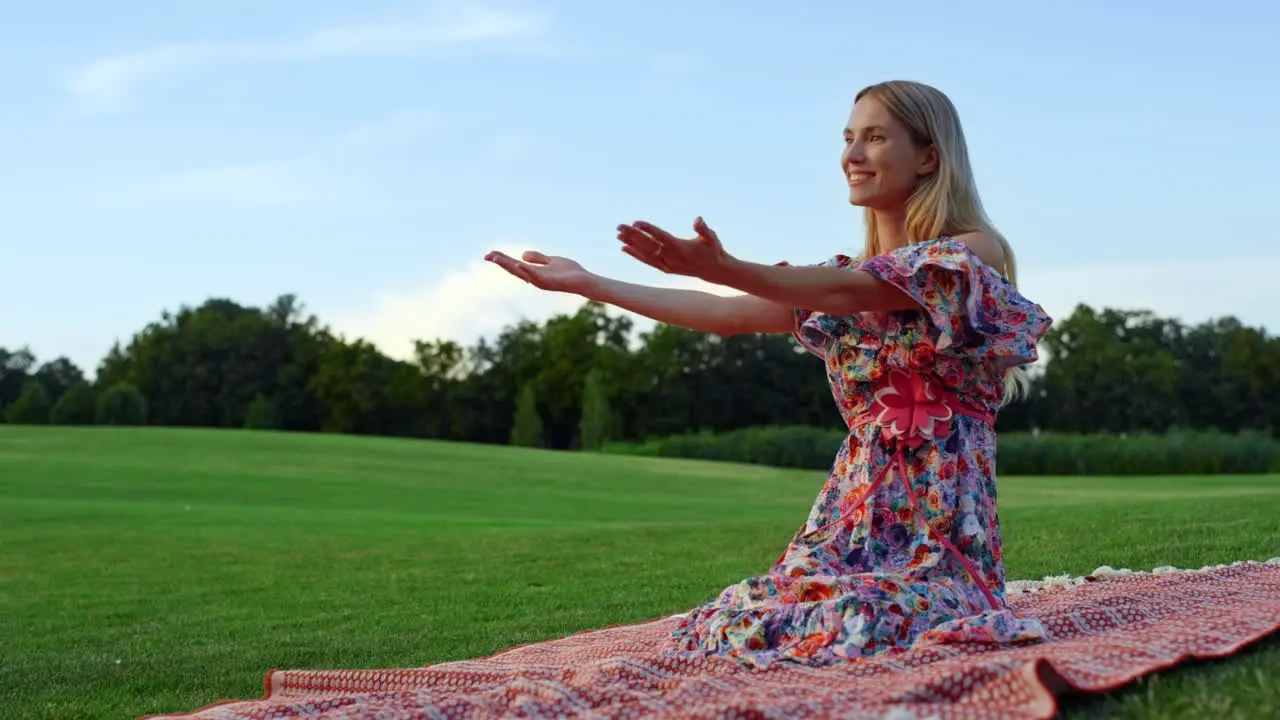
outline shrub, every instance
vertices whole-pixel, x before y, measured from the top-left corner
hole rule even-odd
[[[1004,433],[997,437],[997,473],[1009,475],[1092,475],[1107,476],[1259,474],[1280,472],[1280,443],[1265,434],[1249,432],[1233,435],[1212,431],[1182,431],[1165,434],[1107,435]],[[841,442],[847,437],[843,430],[793,426],[748,428],[717,434],[706,432],[691,433],[639,443],[608,443],[604,450],[613,453],[726,461],[810,469],[829,469]]]
[[[718,434],[704,431],[657,439],[638,444],[609,443],[605,447],[605,452],[747,463],[794,468],[821,469],[829,468],[840,445],[848,435],[838,430],[822,429],[804,426],[761,426],[736,430]]]
[[[19,397],[6,409],[6,420],[9,424],[22,425],[41,425],[49,423],[51,414],[51,403],[49,395],[41,383],[34,380],[27,380],[22,386]]]
[[[254,430],[270,430],[279,429],[281,423],[278,408],[275,402],[259,394],[254,399],[248,406],[244,425],[245,429]]]
[[[587,375],[583,393],[580,424],[579,428],[581,447],[583,451],[600,451],[608,438],[611,419],[609,405],[604,384],[603,374],[598,369],[593,369]]]
[[[134,426],[146,424],[148,405],[146,400],[136,387],[129,383],[122,381],[108,388],[98,399],[96,411],[96,422],[101,425]]]
[[[1280,444],[1267,435],[1251,432],[1231,435],[1215,431],[1177,431],[1164,434],[1141,433],[1130,435],[1102,434],[1079,435],[1063,434],[1012,434],[1000,437],[997,458],[999,471],[1008,474],[1033,475],[1106,475],[1110,476],[1256,474],[1280,471]]]
[[[96,397],[93,387],[86,382],[80,381],[70,387],[53,406],[51,417],[52,423],[56,425],[94,425],[96,414]]]
[[[513,425],[511,435],[511,444],[516,446],[531,447],[542,447],[544,443],[544,426],[537,405],[536,394],[532,384],[528,383],[523,388],[518,398],[513,420]]]

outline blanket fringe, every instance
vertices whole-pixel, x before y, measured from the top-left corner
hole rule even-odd
[[[1006,583],[1006,594],[1027,594],[1058,590],[1098,581],[1138,574],[1164,574],[1176,572],[1203,572],[1251,564],[1256,561],[1236,561],[1229,564],[1208,565],[1197,569],[1182,569],[1172,566],[1159,566],[1148,572],[1114,568],[1108,565],[1101,566],[1087,576],[1073,576],[1069,574],[1054,576],[1047,576],[1041,580],[1014,580]],[[1261,564],[1280,565],[1280,556],[1265,561]]]
[[[1175,572],[1203,572],[1255,563],[1257,561],[1236,561],[1229,564],[1208,565],[1197,569],[1182,569],[1172,566],[1163,566],[1157,567],[1148,572],[1114,568],[1108,565],[1101,566],[1086,576],[1074,576],[1067,574],[1045,577],[1041,580],[1018,580],[1006,582],[1006,594],[1031,594],[1064,589],[1088,583],[1137,574],[1163,574]],[[1263,562],[1263,564],[1280,565],[1280,555]],[[671,618],[682,619],[688,616],[688,611],[667,616]]]

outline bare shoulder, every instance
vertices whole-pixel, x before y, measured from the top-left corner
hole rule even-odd
[[[975,255],[990,267],[1002,272],[1006,265],[1007,261],[1004,244],[1000,238],[993,233],[985,231],[977,231],[955,235],[953,239],[964,244]]]

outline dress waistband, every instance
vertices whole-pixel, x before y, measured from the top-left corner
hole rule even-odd
[[[852,430],[871,424],[879,425],[885,441],[897,441],[914,450],[924,442],[944,439],[950,435],[955,415],[972,417],[994,425],[995,415],[941,387],[936,379],[928,375],[894,370],[882,379],[867,410],[852,420],[849,425]]]

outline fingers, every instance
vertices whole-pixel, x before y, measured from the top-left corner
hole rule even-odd
[[[695,219],[694,225],[694,229],[697,234],[697,240],[704,245],[709,247],[716,252],[722,252],[723,248],[716,232],[710,228],[703,218],[700,216]]]
[[[714,244],[719,244],[718,236],[707,224],[701,216],[695,218],[694,226],[694,230],[699,237],[708,241]]]
[[[619,225],[619,240],[645,254],[654,255],[663,254],[670,256],[680,251],[680,246],[689,242],[676,237],[652,224],[644,221],[637,221],[631,225]]]
[[[665,273],[672,273],[671,269],[663,259],[661,255],[647,254],[637,250],[629,246],[622,246],[622,251],[632,257],[649,266],[659,270]]]
[[[485,260],[495,264],[504,269],[510,271],[521,263],[500,251],[491,251],[485,255]]]
[[[633,225],[618,225],[618,238],[626,245],[646,254],[669,253],[677,249],[683,244],[692,242],[678,238],[653,224],[643,221],[636,221]],[[697,240],[715,247],[720,247],[718,236],[707,224],[700,215],[693,224]]]
[[[492,251],[485,256],[486,260],[495,264],[517,278],[532,285],[539,286],[539,280],[535,272],[535,268],[498,251]],[[538,252],[526,252],[523,257],[527,260],[532,255],[542,256]]]
[[[637,221],[632,225],[637,229],[648,235],[658,242],[663,243],[676,242],[678,238],[650,223],[643,221]]]
[[[672,273],[671,268],[667,261],[671,254],[670,252],[664,253],[664,245],[645,232],[634,227],[626,225],[619,225],[618,237],[623,243],[622,251],[632,257],[665,273]]]
[[[646,254],[652,254],[660,251],[662,245],[653,236],[633,226],[627,225],[618,225],[618,239],[626,245]]]
[[[522,254],[521,260],[517,260],[499,251],[492,251],[486,254],[485,259],[507,269],[514,267],[526,267],[530,265],[545,265],[558,258],[551,257],[537,251],[527,251]]]

